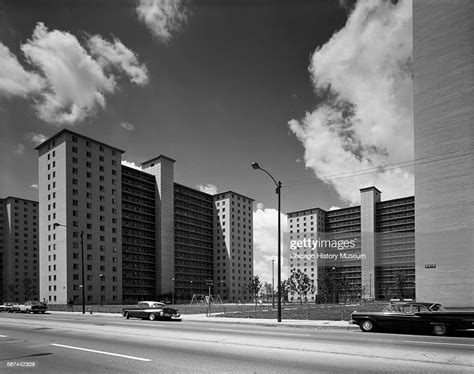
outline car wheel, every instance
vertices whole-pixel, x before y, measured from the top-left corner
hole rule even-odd
[[[371,332],[375,330],[375,326],[372,320],[366,319],[361,323],[360,327],[363,332]]]
[[[444,324],[435,324],[433,327],[433,334],[439,336],[443,336],[447,334],[448,330],[447,326]]]
[[[126,319],[130,319],[130,316],[128,312],[126,312],[125,315]]]
[[[152,321],[154,321],[156,317],[157,316],[153,313],[151,313],[148,315],[148,319]]]

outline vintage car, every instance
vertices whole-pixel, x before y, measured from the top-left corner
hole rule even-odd
[[[42,303],[38,301],[27,301],[23,304],[17,304],[12,306],[12,309],[9,310],[10,313],[20,312],[21,313],[40,313],[44,314],[48,308],[47,307],[47,306]]]
[[[403,302],[394,301],[385,307],[382,312],[353,312],[351,322],[358,325],[363,332],[371,332],[377,330],[382,330],[391,331],[396,330],[418,332],[430,332],[436,335],[445,335],[453,331],[470,330],[474,330],[474,311],[447,311],[440,303],[418,302],[409,301]]]
[[[0,312],[5,312],[10,311],[13,307],[14,303],[10,302],[5,302],[1,305],[0,306]]]
[[[159,319],[166,319],[170,320],[174,318],[179,318],[180,314],[178,310],[173,308],[166,307],[164,303],[153,301],[141,301],[135,306],[123,308],[123,316],[127,318],[139,318],[152,320]]]

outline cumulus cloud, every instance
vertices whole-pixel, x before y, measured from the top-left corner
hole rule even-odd
[[[134,52],[126,47],[119,39],[115,38],[113,43],[105,40],[99,35],[93,35],[88,41],[88,46],[92,54],[96,57],[99,64],[105,68],[114,67],[128,76],[132,82],[138,85],[144,85],[148,83],[148,71],[145,65],[139,63],[137,56]]]
[[[276,283],[277,256],[278,240],[277,242],[278,228],[277,222],[278,218],[278,210],[274,209],[265,209],[261,203],[256,205],[256,209],[253,214],[254,257],[254,275],[259,275],[262,281],[271,282],[272,268],[272,264],[271,260],[275,258],[275,281]],[[287,216],[281,213],[281,226],[282,234],[287,228]],[[282,279],[286,279],[288,275],[287,270],[282,267]],[[282,240],[282,254],[284,246],[284,240]]]
[[[44,135],[44,134],[32,132],[29,132],[24,136],[25,140],[26,140],[32,143],[36,146],[42,143],[47,140],[47,136]]]
[[[24,153],[25,148],[24,144],[20,143],[17,146],[17,147],[14,152],[15,154],[19,155],[23,155]]]
[[[128,131],[134,131],[135,129],[134,125],[130,123],[126,122],[123,122],[119,125],[123,128]]]
[[[30,187],[30,188],[37,189],[38,189],[38,184],[32,184]]]
[[[375,185],[384,193],[385,199],[413,194],[413,170],[394,168],[383,170],[387,165],[399,163],[413,158],[413,102],[412,61],[412,5],[410,0],[395,2],[384,0],[365,0],[357,3],[343,28],[334,34],[328,42],[316,50],[312,56],[309,69],[313,85],[319,101],[315,109],[300,120],[290,120],[289,127],[305,148],[305,166],[312,169],[316,175],[334,187],[343,200],[356,204],[359,200],[359,188]],[[357,177],[343,178],[324,178],[331,175],[354,172],[372,168],[379,173],[359,173]]]
[[[136,11],[139,20],[145,24],[154,36],[161,40],[163,42],[168,42],[171,38],[173,33],[180,31],[186,23],[189,11],[182,0],[139,0],[137,4]]]
[[[4,44],[0,43],[0,63],[1,67],[0,72],[0,95],[8,98],[16,96],[25,98],[31,94],[37,94],[43,89],[45,82],[41,76],[33,72],[29,72],[24,69],[19,62],[16,56],[12,54],[8,48]]]
[[[204,192],[212,195],[217,194],[218,189],[217,188],[215,185],[211,184],[206,184],[208,185],[197,185],[196,187],[202,192]]]
[[[68,32],[57,30],[50,30],[42,23],[38,23],[34,29],[32,37],[19,47],[35,72],[28,72],[21,66],[16,57],[0,42],[0,62],[2,66],[0,73],[0,95],[5,96],[32,97],[38,117],[46,122],[59,125],[72,125],[84,120],[106,106],[106,96],[116,92],[120,75],[126,75],[132,83],[143,86],[148,83],[148,73],[145,65],[139,63],[137,55],[116,38],[111,42],[105,40],[99,35],[88,37],[83,46],[75,36]]]
[[[139,170],[143,170],[142,169],[141,165],[138,165],[134,162],[130,162],[126,160],[122,160],[121,163],[122,165]]]

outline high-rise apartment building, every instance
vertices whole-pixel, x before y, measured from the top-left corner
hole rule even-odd
[[[235,299],[250,300],[246,288],[253,275],[252,200],[233,191],[214,196],[174,182],[174,159],[161,155],[143,163],[140,170],[121,165],[121,150],[68,130],[63,130],[37,147],[39,154],[40,239],[40,293],[51,303],[65,304],[69,299],[82,303],[82,251],[84,251],[84,288],[87,303],[129,303],[147,299],[181,300],[208,294],[210,281],[212,294]],[[223,269],[215,270],[220,264],[215,259],[216,204],[227,204],[231,213],[223,223],[228,226],[228,243],[218,248],[224,248],[232,259]],[[223,280],[229,280],[224,288]],[[220,277],[227,272],[229,277]]]
[[[120,302],[122,298],[122,205],[121,150],[67,130],[64,129],[38,146],[39,158],[39,175],[40,269],[40,295],[52,303],[66,303],[70,298],[77,303],[82,301],[82,291],[80,287],[85,286],[86,302],[95,303],[102,301],[106,303]],[[82,271],[82,261],[84,261],[84,275]]]
[[[440,302],[447,306],[464,307],[474,305],[474,161],[473,155],[474,143],[474,107],[473,103],[474,79],[474,45],[472,41],[474,33],[474,2],[470,0],[447,1],[417,0],[413,2],[414,105],[415,145],[415,159],[424,161],[415,164],[416,228],[416,294],[419,299]]]
[[[0,200],[0,267],[1,271],[0,282],[0,300],[19,302],[23,302],[30,299],[38,299],[39,294],[38,283],[38,248],[39,242],[38,213],[38,202],[24,199],[17,197],[8,197]]]
[[[253,299],[253,295],[249,294],[248,285],[253,277],[253,200],[247,197],[236,193],[232,191],[228,191],[214,195],[214,202],[215,206],[214,215],[215,227],[214,232],[215,252],[214,250],[215,262],[214,278],[217,292],[221,297],[231,301],[249,301]]]
[[[328,211],[318,208],[307,209],[288,213],[288,239],[294,241],[311,240],[314,245],[296,251],[290,249],[288,252],[290,269],[298,269],[306,273],[313,282],[314,291],[307,294],[307,301],[316,300],[317,295],[321,301],[344,301],[361,297],[367,299],[387,299],[391,297],[414,297],[415,267],[414,224],[414,196],[386,201],[381,201],[381,192],[375,187],[361,189],[361,205]],[[296,301],[300,297],[293,291],[289,296],[290,301]]]

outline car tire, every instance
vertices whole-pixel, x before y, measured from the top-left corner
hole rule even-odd
[[[148,316],[148,318],[150,321],[154,321],[156,319],[156,315],[154,313],[150,313]]]
[[[447,334],[448,332],[448,327],[444,324],[434,324],[433,327],[432,331],[434,335],[439,336],[443,336]]]
[[[130,319],[130,316],[128,312],[126,312],[125,315],[126,319]]]
[[[373,321],[369,319],[364,319],[360,325],[360,329],[364,332],[371,332],[375,331],[375,325]]]

